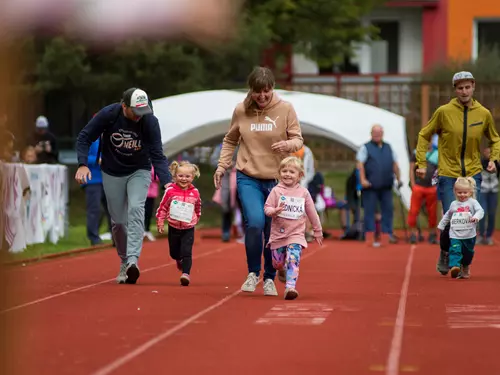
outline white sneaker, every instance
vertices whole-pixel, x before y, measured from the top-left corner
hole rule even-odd
[[[270,279],[266,279],[263,285],[264,293],[264,295],[271,296],[277,296],[278,294],[278,293],[273,280]]]
[[[256,288],[257,282],[258,284],[258,279],[255,273],[251,272],[252,273],[249,273],[246,280],[240,289],[244,292],[254,292]]]
[[[126,282],[127,278],[126,269],[127,271],[127,264],[123,264],[123,262],[120,267],[120,270],[118,275],[116,279],[117,283],[122,284]]]
[[[151,242],[157,241],[156,240],[156,239],[152,233],[148,231],[144,233],[144,237],[145,237]]]

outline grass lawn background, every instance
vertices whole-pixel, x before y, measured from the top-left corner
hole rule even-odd
[[[86,216],[84,191],[73,180],[74,170],[69,168],[70,185],[69,204],[69,229],[67,235],[56,244],[48,242],[29,246],[24,252],[10,255],[9,259],[22,259],[36,257],[46,254],[61,252],[79,248],[89,247],[90,243],[86,236]],[[200,165],[201,175],[199,179],[195,181],[195,186],[199,189],[203,203],[202,214],[199,226],[206,228],[219,228],[221,224],[220,209],[210,201],[214,193],[213,180],[213,168],[208,165]],[[337,199],[344,197],[346,181],[351,170],[334,171],[322,168],[326,185],[332,187]],[[395,229],[403,228],[403,223],[406,219],[402,214],[398,198],[394,195],[394,225]],[[331,212],[324,225],[326,229],[340,229],[339,213]],[[151,233],[157,235],[154,217],[151,222]],[[104,219],[101,233],[107,232],[106,223]],[[497,210],[497,229],[500,223],[500,216]],[[420,222],[425,226],[425,219],[421,218]],[[157,197],[156,206],[160,201],[161,197]]]

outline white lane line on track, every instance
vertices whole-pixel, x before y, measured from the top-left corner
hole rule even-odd
[[[111,373],[140,355],[155,345],[166,339],[185,327],[196,321],[203,316],[213,311],[243,292],[239,289],[215,303],[193,315],[187,318],[178,324],[144,343],[133,350],[105,366],[92,373],[92,375],[106,375]],[[301,260],[303,260],[311,256],[320,251],[320,248],[303,256]],[[259,280],[259,285],[262,280]]]
[[[401,357],[404,328],[406,309],[410,279],[411,277],[412,267],[416,245],[411,245],[401,289],[399,303],[395,323],[392,340],[386,365],[386,375],[398,375],[399,371],[400,357]]]
[[[116,278],[111,278],[103,281],[68,290],[66,291],[54,294],[22,304],[0,311],[0,315],[4,314],[37,304],[47,301],[70,294],[80,291],[95,287],[106,283],[115,282]],[[218,249],[204,253],[198,256],[194,256],[193,259],[198,259],[214,254],[219,253],[233,246],[228,246],[226,247],[218,248]],[[153,271],[164,268],[170,266],[175,265],[175,262],[168,262],[168,263],[153,267],[141,270],[141,274]]]

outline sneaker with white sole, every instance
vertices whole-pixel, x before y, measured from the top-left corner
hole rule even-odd
[[[271,279],[266,279],[264,282],[263,287],[264,291],[264,295],[269,296],[277,296],[278,294],[274,281]]]
[[[180,278],[180,282],[182,286],[188,286],[190,283],[190,276],[188,274],[184,273],[183,273]]]
[[[148,231],[144,233],[144,237],[148,239],[151,243],[152,242],[156,241],[156,239],[152,233]]]
[[[123,264],[125,263],[121,264],[119,273],[117,277],[116,278],[116,282],[120,284],[122,284],[126,282],[127,278],[127,272],[126,274],[127,268],[127,264]]]
[[[297,290],[293,288],[287,288],[286,290],[285,288],[284,299],[287,300],[293,300],[297,298],[299,294]]]
[[[243,292],[250,292],[250,293],[255,291],[258,281],[258,279],[255,273],[254,272],[250,272],[252,273],[249,273],[246,280],[242,286],[241,289]]]
[[[462,268],[460,272],[457,277],[457,278],[462,279],[469,279],[470,277],[470,266],[462,266]]]
[[[140,275],[140,271],[138,267],[135,263],[130,263],[127,265],[126,272],[127,277],[126,282],[128,284],[136,284],[136,282]]]

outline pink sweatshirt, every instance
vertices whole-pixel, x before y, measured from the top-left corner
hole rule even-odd
[[[305,238],[306,220],[306,214],[312,225],[314,232],[314,237],[322,237],[322,226],[313,201],[311,196],[308,190],[298,184],[293,187],[287,187],[280,183],[273,188],[264,206],[264,211],[267,216],[273,217],[271,227],[270,239],[268,245],[272,249],[276,249],[294,243],[299,244],[306,248],[308,243]],[[281,200],[285,202],[285,209],[277,216],[273,216]]]

